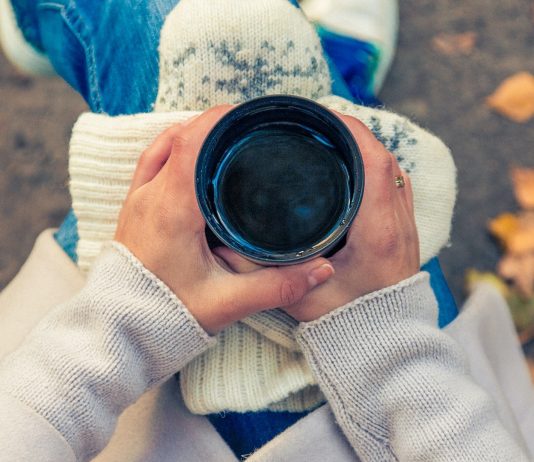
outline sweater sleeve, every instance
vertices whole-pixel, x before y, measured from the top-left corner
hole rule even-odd
[[[528,460],[520,446],[502,426],[490,397],[471,380],[462,351],[452,338],[437,328],[437,304],[426,273],[420,273],[396,285],[360,298],[313,322],[301,324],[297,331],[297,339],[344,433],[362,461],[424,460],[441,461],[479,461]]]
[[[0,458],[9,453],[9,460],[26,461],[35,460],[37,451],[41,461],[88,461],[104,448],[112,434],[119,415],[149,388],[170,377],[196,356],[206,350],[215,340],[206,333],[176,296],[122,245],[114,243],[96,262],[85,287],[75,298],[51,312],[26,339],[22,346],[0,363],[0,402],[4,404],[0,421]]]

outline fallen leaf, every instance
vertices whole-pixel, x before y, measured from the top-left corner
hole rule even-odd
[[[450,56],[459,54],[466,55],[470,54],[473,50],[475,46],[477,38],[477,33],[471,31],[457,34],[439,34],[433,37],[432,42],[433,48],[439,53]]]
[[[466,282],[467,290],[471,293],[474,289],[477,284],[481,283],[485,283],[489,284],[499,291],[505,298],[509,296],[510,291],[506,283],[500,278],[495,274],[491,272],[481,272],[475,269],[468,269],[466,273]]]
[[[531,345],[534,340],[534,169],[522,168],[514,168],[510,171],[516,197],[522,209],[516,213],[504,213],[489,221],[488,226],[490,233],[499,240],[505,251],[497,266],[498,276],[491,273],[481,273],[475,270],[469,270],[466,274],[467,287],[471,288],[479,282],[486,282],[492,284],[505,297],[521,341],[522,345]],[[534,363],[530,363],[531,371],[534,374]]]
[[[490,221],[488,226],[491,233],[501,242],[507,253],[518,255],[534,251],[534,212],[521,212],[517,214],[505,213]]]
[[[504,80],[495,91],[494,93],[487,98],[486,102],[490,108],[518,123],[524,123],[531,119],[534,114],[534,76],[527,72],[520,72]]]
[[[512,181],[513,181],[515,195],[518,202],[523,209],[534,209],[534,169],[518,168],[514,168],[511,172]]]
[[[504,278],[511,281],[522,297],[526,298],[530,298],[534,297],[534,252],[517,255],[507,254],[500,261],[497,266],[498,274]]]
[[[516,215],[511,213],[504,213],[489,221],[488,226],[490,233],[498,239],[505,248],[507,248],[507,243],[512,236],[516,233],[519,226],[519,221]]]

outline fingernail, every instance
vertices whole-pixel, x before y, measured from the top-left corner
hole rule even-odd
[[[314,287],[320,284],[325,282],[327,280],[333,275],[335,271],[332,265],[325,263],[318,267],[311,270],[308,276],[308,280],[310,287]]]

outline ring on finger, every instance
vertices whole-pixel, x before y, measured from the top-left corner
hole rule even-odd
[[[400,175],[398,176],[396,176],[394,180],[395,180],[395,184],[397,188],[403,188],[405,185],[405,181],[404,176]]]

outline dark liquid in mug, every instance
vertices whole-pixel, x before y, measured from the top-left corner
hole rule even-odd
[[[338,227],[350,199],[349,178],[347,167],[332,144],[317,132],[294,124],[280,124],[254,130],[229,149],[217,168],[213,181],[215,202],[219,216],[236,238],[260,249],[281,252],[291,252],[308,249],[321,241]]]

